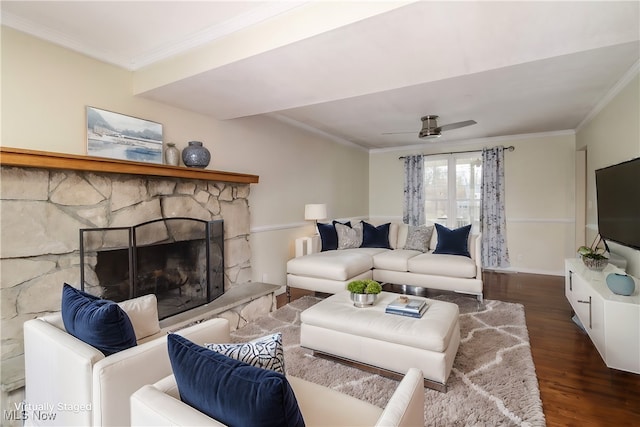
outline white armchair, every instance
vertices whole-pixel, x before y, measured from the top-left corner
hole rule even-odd
[[[407,427],[424,426],[424,400],[423,375],[419,369],[411,368],[400,383],[384,409],[323,386],[290,376],[287,378],[294,392],[307,427],[321,426],[344,427],[364,426]],[[154,384],[142,387],[131,396],[131,426],[202,426],[225,427],[223,424],[184,403],[180,399],[175,380],[172,375]]]
[[[32,409],[26,424],[53,426],[127,426],[130,422],[129,399],[131,394],[146,384],[152,384],[172,373],[167,348],[167,330],[160,330],[157,318],[157,303],[154,295],[119,303],[129,316],[133,325],[138,345],[106,357],[103,353],[66,332],[60,312],[28,321],[24,325],[25,361],[25,388],[27,409]],[[201,345],[207,342],[230,342],[229,325],[226,319],[216,318],[186,328],[176,332]]]

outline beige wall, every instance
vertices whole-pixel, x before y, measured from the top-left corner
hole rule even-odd
[[[454,151],[481,149],[486,146],[503,145],[516,147],[514,152],[505,152],[506,205],[508,246],[511,258],[511,270],[525,272],[563,275],[563,259],[574,254],[574,199],[575,195],[574,162],[575,140],[571,131],[557,135],[505,138],[467,144],[448,144],[444,141],[436,143],[437,147],[428,147],[397,151],[373,151],[370,156],[370,216],[397,219],[402,219],[403,175],[403,166],[398,156],[417,153],[433,154]]]
[[[211,169],[259,174],[261,182],[251,188],[251,211],[253,280],[265,279],[273,283],[285,284],[285,262],[293,253],[293,238],[312,233],[312,227],[303,220],[304,203],[327,203],[330,218],[365,217],[400,219],[402,215],[402,164],[397,157],[410,153],[480,149],[486,145],[515,145],[516,151],[506,153],[508,238],[513,270],[562,275],[562,259],[575,253],[575,184],[575,149],[587,149],[587,206],[587,229],[596,223],[593,170],[640,155],[638,76],[576,136],[566,134],[449,145],[439,140],[438,148],[367,152],[269,118],[260,117],[223,121],[133,96],[133,73],[2,27],[2,127],[0,145],[77,154],[85,154],[85,106],[89,105],[159,122],[164,125],[165,142],[174,142],[182,149],[189,140],[202,140],[212,153]],[[640,266],[638,250],[630,253],[636,274]]]
[[[586,232],[587,244],[591,243],[597,232],[597,210],[595,180],[595,170],[635,158],[640,156],[640,78],[636,70],[635,75],[605,107],[586,125],[578,131],[576,138],[578,148],[586,151]],[[625,258],[628,263],[627,272],[636,277],[640,277],[640,251],[612,243],[609,249]]]
[[[368,154],[364,150],[341,144],[270,118],[254,117],[229,121],[220,121],[188,111],[132,96],[132,73],[9,29],[2,27],[2,127],[0,143],[5,146],[85,155],[86,137],[85,105],[92,106],[162,123],[165,142],[175,142],[179,148],[184,148],[189,140],[201,140],[212,153],[211,169],[257,174],[261,183],[251,186],[251,233],[253,280],[258,281],[265,277],[272,283],[285,285],[285,263],[293,254],[293,238],[311,233],[312,229],[303,219],[304,203],[327,203],[330,215],[335,217],[366,216],[368,207]]]

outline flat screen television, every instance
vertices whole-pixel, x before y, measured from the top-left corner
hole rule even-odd
[[[595,171],[597,198],[598,227],[600,236],[607,241],[613,241],[640,250],[640,157],[636,159],[600,169]]]

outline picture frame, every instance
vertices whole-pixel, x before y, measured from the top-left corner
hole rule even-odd
[[[89,106],[86,106],[87,155],[122,160],[161,164],[163,163],[163,126],[159,123]]]

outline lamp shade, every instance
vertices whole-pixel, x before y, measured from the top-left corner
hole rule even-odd
[[[305,220],[319,220],[327,218],[327,209],[326,204],[305,204]]]

